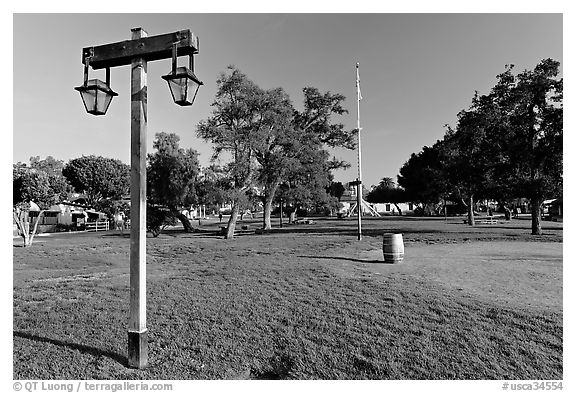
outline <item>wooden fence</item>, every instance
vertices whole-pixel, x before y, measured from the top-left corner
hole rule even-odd
[[[109,229],[109,222],[107,221],[97,221],[93,222],[87,222],[85,225],[86,231],[108,231]]]

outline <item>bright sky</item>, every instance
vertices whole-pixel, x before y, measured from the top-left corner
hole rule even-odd
[[[200,53],[195,58],[196,74],[204,83],[192,107],[179,107],[172,102],[166,83],[160,76],[169,72],[170,60],[150,62],[148,70],[148,148],[150,152],[155,132],[176,132],[181,138],[181,145],[199,150],[202,165],[208,165],[212,147],[194,136],[197,123],[210,115],[216,89],[216,77],[232,63],[263,88],[282,87],[288,92],[296,107],[302,107],[302,88],[309,86],[345,95],[349,114],[336,119],[350,129],[356,128],[355,64],[359,61],[362,97],[360,115],[362,131],[362,168],[364,185],[377,184],[382,177],[396,178],[399,169],[412,153],[442,138],[445,124],[455,125],[457,111],[468,107],[475,90],[487,94],[506,64],[515,64],[517,70],[531,69],[542,59],[550,57],[562,62],[562,14],[164,14],[14,14],[13,162],[26,161],[32,156],[51,156],[64,160],[92,154],[116,158],[128,163],[130,133],[129,66],[112,68],[110,85],[120,95],[114,99],[106,116],[92,116],[85,112],[79,94],[72,88],[82,83],[81,51],[83,47],[130,39],[130,28],[143,27],[151,36],[190,28],[200,39]],[[337,173],[336,180],[349,181],[357,177],[357,151],[338,150],[333,154],[352,163],[351,169]],[[91,71],[90,78],[105,79],[103,70]]]

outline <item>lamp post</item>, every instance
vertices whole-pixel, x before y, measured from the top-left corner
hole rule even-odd
[[[177,56],[189,56],[191,68],[193,67],[193,55],[199,52],[199,40],[188,30],[183,30],[172,33],[148,37],[146,32],[141,28],[133,28],[131,40],[83,48],[84,80],[83,85],[75,88],[80,94],[87,112],[94,115],[104,115],[116,93],[110,89],[110,68],[127,65],[131,66],[131,206],[130,263],[130,307],[128,331],[128,366],[140,369],[146,367],[148,362],[148,351],[146,317],[146,140],[147,118],[147,63],[151,61],[172,58],[172,71],[162,78],[168,81],[169,87],[175,103],[179,105],[191,105],[201,84],[192,71],[185,67],[176,68]],[[94,69],[106,68],[106,83],[96,79],[88,80],[89,65]],[[194,95],[190,98],[192,90]]]

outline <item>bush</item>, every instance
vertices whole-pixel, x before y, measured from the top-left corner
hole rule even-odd
[[[157,237],[164,228],[169,225],[175,225],[177,221],[175,216],[167,208],[156,206],[148,205],[146,215],[147,213],[146,222],[147,230],[150,231],[153,237]]]

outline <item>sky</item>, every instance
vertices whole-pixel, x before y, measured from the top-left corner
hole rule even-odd
[[[166,82],[160,77],[170,71],[170,59],[148,63],[148,152],[152,152],[152,142],[156,132],[173,132],[180,136],[181,147],[191,147],[200,152],[200,165],[209,166],[212,146],[196,137],[196,124],[211,115],[218,75],[229,65],[235,65],[261,88],[281,87],[289,94],[295,107],[302,109],[302,89],[309,86],[344,95],[348,114],[334,117],[332,121],[344,124],[347,129],[356,129],[356,63],[359,63],[361,92],[360,113],[363,183],[368,187],[387,177],[396,178],[400,168],[412,154],[442,138],[447,124],[455,126],[457,112],[468,107],[475,92],[488,93],[507,64],[514,64],[516,72],[534,68],[540,60],[550,57],[563,63],[562,40],[563,15],[559,13],[507,14],[474,13],[468,14],[313,13],[237,14],[214,13],[188,14],[155,13],[141,14],[13,14],[13,162],[27,162],[31,156],[51,156],[64,161],[91,154],[114,158],[130,163],[129,65],[111,69],[111,87],[118,93],[105,116],[93,116],[86,113],[79,95],[73,88],[82,84],[83,70],[81,59],[82,48],[130,39],[130,28],[141,27],[151,36],[190,28],[200,39],[200,52],[195,57],[195,74],[204,82],[192,107],[181,107],[173,104]],[[335,149],[332,154],[353,164],[349,170],[335,172],[336,181],[348,182],[357,178],[357,151]],[[103,70],[90,70],[90,78],[106,79]],[[30,51],[30,42],[42,43]]]

